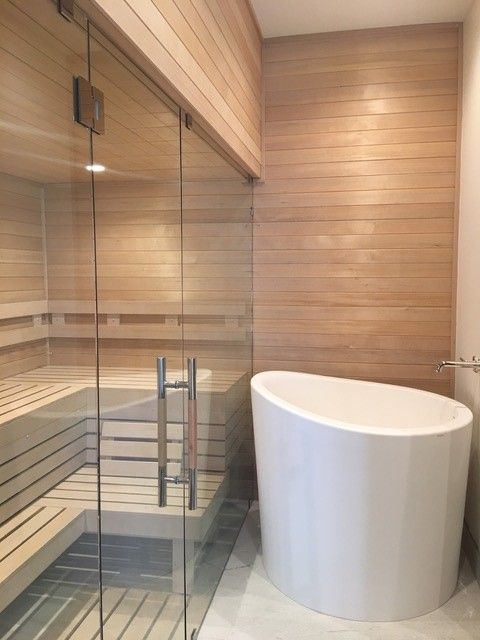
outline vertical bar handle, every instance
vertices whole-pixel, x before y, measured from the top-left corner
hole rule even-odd
[[[187,358],[188,378],[188,462],[189,510],[195,510],[197,506],[198,478],[198,427],[197,404],[197,360],[193,357]]]
[[[166,357],[157,357],[157,426],[158,448],[158,503],[159,507],[164,507],[167,503],[167,408],[166,385]]]

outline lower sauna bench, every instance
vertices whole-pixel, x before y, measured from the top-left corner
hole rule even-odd
[[[186,562],[187,592],[193,578],[195,555],[213,525],[225,495],[225,476],[220,474],[198,473],[198,508],[193,511],[185,510],[185,526],[186,538],[184,542],[184,502],[182,486],[168,485],[167,507],[159,508],[157,479],[101,475],[100,485],[102,509],[101,521],[103,534],[136,536],[172,540],[172,591],[181,594],[184,589],[184,561]],[[94,467],[85,466],[60,483],[38,501],[42,506],[68,509],[73,508],[85,512],[85,531],[95,533],[98,527],[97,510],[97,473]]]
[[[97,473],[95,468],[84,466],[61,482],[44,496],[21,511],[0,527],[0,612],[14,599],[83,533],[97,532],[98,525],[97,508]],[[167,506],[162,508],[157,506],[157,488],[155,480],[114,476],[101,478],[102,505],[102,534],[108,534],[138,536],[172,540],[172,592],[181,594],[184,589],[184,551],[186,564],[187,592],[193,579],[196,552],[206,538],[222,502],[224,477],[218,474],[199,474],[198,507],[195,511],[186,511],[186,540],[183,539],[183,487],[169,487]]]
[[[37,502],[24,509],[0,527],[0,612],[7,606],[21,593],[85,531],[85,513],[82,509],[42,506]]]
[[[0,382],[0,594],[0,612],[8,605],[82,534],[97,531],[97,468],[89,463],[90,384],[78,377],[60,385],[58,379],[28,380],[19,377]],[[211,529],[226,493],[226,474],[218,471],[200,471],[198,486],[198,509],[185,512],[186,541],[184,543],[184,486],[168,485],[167,507],[158,508],[157,481],[152,472],[156,464],[153,459],[146,463],[145,456],[155,448],[153,423],[102,420],[102,445],[108,455],[101,459],[102,533],[172,540],[172,592],[181,594],[184,589],[184,558],[186,558],[187,592],[193,577],[195,554]],[[236,413],[239,399],[238,376],[216,388],[220,410],[223,390],[235,390],[228,416]],[[141,379],[136,393],[149,386]],[[213,427],[207,424],[207,439]],[[180,447],[174,440],[169,447]],[[124,459],[127,445],[129,460]],[[219,413],[218,422],[226,420]],[[174,432],[178,425],[168,425]],[[130,437],[125,439],[126,428]]]

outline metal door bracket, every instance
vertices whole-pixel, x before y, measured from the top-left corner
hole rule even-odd
[[[186,112],[185,115],[185,125],[187,129],[191,130],[193,125],[193,119],[190,113]]]
[[[57,0],[57,6],[59,14],[67,20],[72,22],[74,19],[74,0]]]
[[[82,77],[74,77],[74,120],[98,134],[103,134],[105,130],[104,97],[103,92],[92,85],[89,81]]]

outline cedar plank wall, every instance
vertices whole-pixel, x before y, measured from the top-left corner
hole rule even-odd
[[[398,383],[451,394],[451,373],[436,376],[431,363],[451,355],[455,202],[458,87],[459,27],[454,25],[404,27],[267,40],[263,51],[266,89],[266,181],[255,187],[254,266],[254,370],[287,369]]]
[[[203,145],[203,166],[200,176],[195,165],[196,154],[184,150],[183,163],[182,209],[183,215],[184,338],[185,355],[197,355],[203,366],[217,370],[252,371],[252,225],[251,220],[252,186],[217,153],[196,137],[195,133],[184,129],[183,134],[183,149],[199,144]]]
[[[260,175],[262,148],[261,136],[262,120],[262,39],[254,17],[247,0],[81,0],[80,4],[93,16],[100,25],[181,107],[192,112],[196,121],[252,175]],[[131,41],[120,40],[111,22]]]
[[[51,314],[51,324],[49,328],[49,364],[75,366],[95,366],[95,293],[91,183],[62,183],[60,184],[45,184],[45,224],[48,307]]]
[[[47,341],[48,329],[44,315],[47,310],[45,286],[42,229],[42,188],[39,184],[4,174],[0,174],[0,379],[47,364]]]
[[[251,186],[203,142],[203,153],[188,153],[184,170],[183,245],[184,305],[181,293],[181,238],[179,184],[175,182],[98,181],[96,185],[96,216],[99,325],[101,366],[152,368],[158,354],[167,355],[170,366],[181,367],[182,314],[184,318],[184,336],[187,355],[196,355],[204,368],[243,371],[251,369],[251,224],[250,220]],[[48,288],[49,310],[58,317],[50,327],[51,363],[57,365],[92,365],[94,354],[93,296],[94,286],[92,269],[90,191],[89,184],[52,184],[45,187]],[[184,144],[194,136],[186,131]],[[196,155],[201,157],[193,167]]]

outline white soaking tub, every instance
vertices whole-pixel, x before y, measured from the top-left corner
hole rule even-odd
[[[472,412],[457,401],[428,392],[390,385],[282,371],[257,373],[251,380],[264,564],[269,578],[285,594],[303,605],[326,614],[354,620],[387,621],[411,618],[428,612],[442,605],[456,589],[471,435]]]

